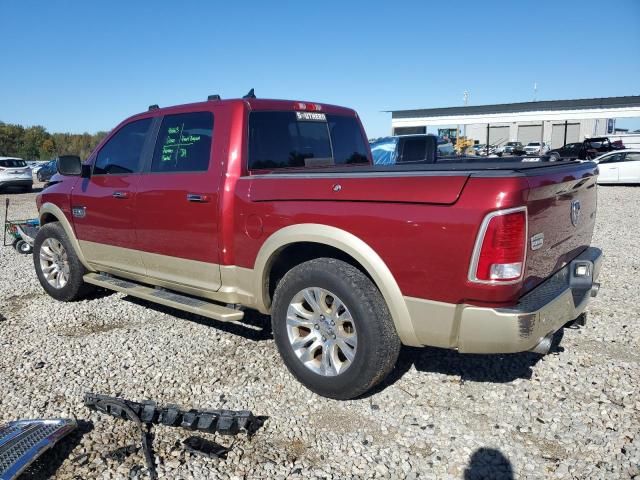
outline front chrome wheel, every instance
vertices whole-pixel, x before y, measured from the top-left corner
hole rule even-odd
[[[298,292],[288,305],[286,324],[289,341],[294,352],[300,361],[309,369],[315,373],[324,376],[335,376],[341,374],[350,367],[355,358],[357,346],[357,334],[354,320],[350,312],[344,304],[336,295],[329,291],[318,287],[310,287]]]
[[[65,288],[69,280],[70,270],[68,255],[62,243],[54,238],[46,238],[41,244],[39,259],[42,272],[48,284],[57,289]]]

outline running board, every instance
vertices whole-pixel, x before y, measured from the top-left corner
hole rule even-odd
[[[84,275],[83,279],[87,283],[111,290],[117,291],[155,303],[221,321],[237,321],[242,319],[244,315],[243,311],[230,308],[202,299],[181,294],[173,291],[160,288],[154,288],[130,281],[108,275],[97,273],[91,273]]]

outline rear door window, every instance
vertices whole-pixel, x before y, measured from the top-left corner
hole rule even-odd
[[[140,172],[141,168],[141,155],[152,120],[151,118],[147,118],[129,123],[124,126],[110,138],[97,154],[93,172],[94,175],[130,174]]]
[[[168,115],[164,117],[158,134],[150,172],[199,172],[208,170],[211,150],[214,119],[212,112],[192,112],[182,114]]]
[[[368,151],[358,122],[355,117],[332,115],[317,112],[267,111],[260,111],[249,114],[249,169],[268,169],[316,167],[362,163],[369,163]]]

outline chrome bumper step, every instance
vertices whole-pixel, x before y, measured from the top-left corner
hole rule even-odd
[[[244,315],[243,311],[226,307],[204,299],[193,297],[169,290],[154,288],[130,281],[99,273],[88,273],[83,278],[85,282],[94,285],[111,290],[117,291],[155,303],[220,321],[240,321]]]

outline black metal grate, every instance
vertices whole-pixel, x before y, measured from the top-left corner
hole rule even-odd
[[[71,420],[34,420],[32,421],[19,421],[0,426],[0,478],[12,478],[23,470],[44,451],[65,435],[75,428],[75,422]]]

